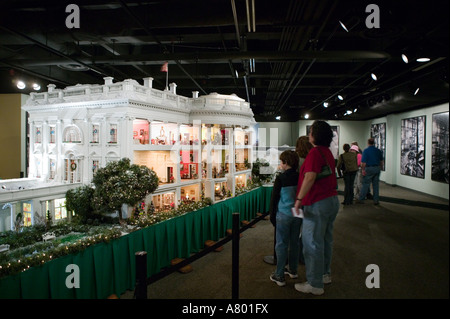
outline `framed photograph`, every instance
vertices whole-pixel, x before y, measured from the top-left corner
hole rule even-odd
[[[381,123],[377,124],[372,124],[371,126],[371,130],[370,134],[371,138],[374,138],[375,143],[375,147],[381,150],[382,151],[385,163],[386,163],[386,123]],[[384,167],[383,170],[384,172]]]
[[[449,112],[436,113],[432,115],[432,172],[431,179],[434,181],[441,182],[449,184],[449,116]]]
[[[401,149],[400,172],[401,174],[419,178],[425,178],[425,116],[413,117],[415,118],[402,119],[401,124]]]
[[[333,138],[329,148],[333,155],[336,160],[338,159],[339,155],[339,143],[340,131],[340,127],[338,126],[331,126],[331,128],[333,132]],[[307,125],[306,128],[306,135],[309,135],[309,130],[310,132],[311,125]]]

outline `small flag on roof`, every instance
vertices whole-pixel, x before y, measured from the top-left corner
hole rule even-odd
[[[168,72],[168,62],[166,62],[161,66],[161,70],[159,71],[164,72]]]

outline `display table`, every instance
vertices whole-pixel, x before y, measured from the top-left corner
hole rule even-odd
[[[226,236],[226,230],[232,228],[232,212],[240,212],[240,221],[253,219],[258,212],[264,213],[268,211],[272,187],[260,187],[246,193],[215,204],[159,223],[136,231],[107,243],[100,243],[86,249],[80,253],[64,256],[48,262],[39,267],[35,267],[21,273],[0,279],[0,298],[23,298],[28,299],[33,298],[48,299],[52,298],[87,299],[106,298],[113,294],[119,296],[128,289],[133,291],[135,284],[135,251],[147,251],[147,277],[157,273],[164,267],[170,266],[170,261],[175,258],[186,258],[190,255],[203,249],[205,241],[210,240],[216,241]],[[66,273],[66,267],[73,264],[79,267],[79,288],[67,288],[66,279],[74,274],[69,269]]]

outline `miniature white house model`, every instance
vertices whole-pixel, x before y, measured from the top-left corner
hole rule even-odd
[[[110,162],[126,157],[134,164],[144,165],[155,171],[161,183],[156,191],[147,197],[146,204],[152,202],[157,210],[163,210],[175,205],[181,200],[199,200],[202,194],[216,201],[235,194],[235,188],[245,186],[250,175],[255,135],[254,129],[255,121],[248,103],[234,95],[223,95],[215,93],[200,96],[194,91],[192,98],[176,95],[176,84],[171,83],[169,90],[162,91],[152,88],[152,78],[145,78],[142,85],[130,79],[114,83],[112,77],[106,77],[104,84],[70,86],[59,90],[52,84],[48,85],[48,92],[32,93],[23,108],[29,115],[29,177],[24,179],[3,180],[0,192],[0,232],[14,228],[13,222],[17,213],[22,211],[25,226],[34,224],[35,215],[51,214],[55,220],[64,219],[67,215],[65,208],[65,194],[68,190],[91,182],[96,170]]]

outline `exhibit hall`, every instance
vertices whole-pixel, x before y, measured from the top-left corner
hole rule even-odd
[[[129,1],[33,2],[19,0],[0,3],[0,239],[0,299],[141,299],[167,306],[169,315],[250,313],[277,315],[283,308],[293,310],[299,299],[449,299],[449,218],[449,40],[448,1],[383,1],[297,0],[165,1],[137,2]],[[205,302],[205,306],[192,303],[192,298]]]

